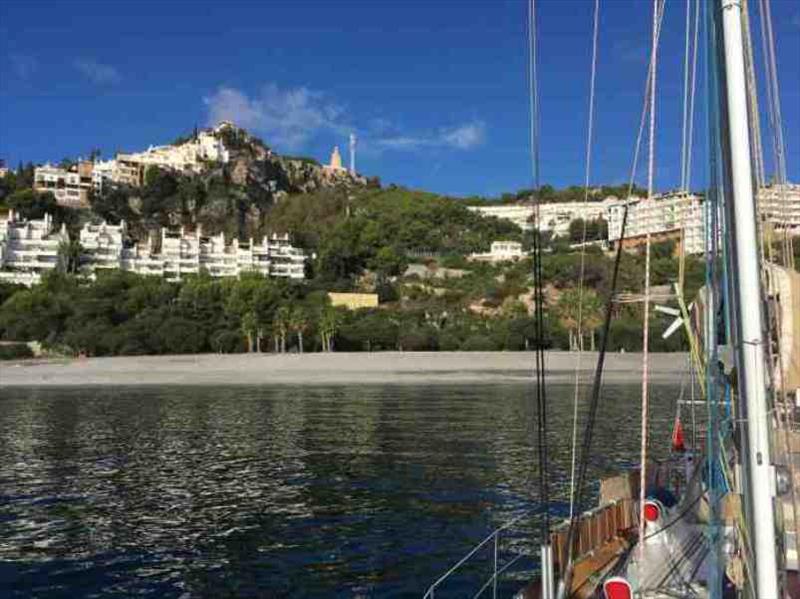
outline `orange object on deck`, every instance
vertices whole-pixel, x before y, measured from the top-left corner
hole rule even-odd
[[[682,424],[679,416],[676,416],[675,422],[672,435],[672,450],[675,452],[681,452],[681,453],[686,451],[684,434]]]

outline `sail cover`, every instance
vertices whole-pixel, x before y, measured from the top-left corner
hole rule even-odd
[[[779,328],[778,347],[780,358],[775,366],[775,382],[778,387],[782,387],[785,392],[790,393],[800,388],[800,273],[775,265],[769,264],[768,269],[768,291],[772,306],[775,311],[776,323]]]

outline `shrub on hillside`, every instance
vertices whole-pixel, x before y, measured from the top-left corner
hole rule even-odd
[[[0,360],[11,360],[31,358],[35,356],[27,344],[19,343],[21,344],[10,344],[0,345]]]
[[[463,351],[496,351],[498,348],[491,338],[480,334],[475,334],[465,340],[460,349]]]

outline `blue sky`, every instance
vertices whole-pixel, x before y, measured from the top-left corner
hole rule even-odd
[[[0,155],[13,166],[20,160],[39,162],[84,154],[98,146],[108,158],[117,150],[135,150],[163,142],[224,116],[252,130],[280,153],[310,155],[326,161],[334,143],[345,147],[350,130],[360,136],[358,170],[392,183],[457,195],[492,195],[531,186],[527,144],[526,3],[520,0],[288,1],[143,1],[138,2],[5,0],[0,5]],[[542,179],[558,186],[583,183],[592,9],[590,0],[540,0],[542,112]],[[639,117],[650,35],[651,3],[644,0],[602,0],[595,153],[593,183],[626,181]],[[664,190],[679,181],[685,3],[667,2],[657,112],[657,185]],[[790,178],[800,181],[800,1],[773,0],[773,7]],[[704,116],[697,110],[695,188],[703,184]]]

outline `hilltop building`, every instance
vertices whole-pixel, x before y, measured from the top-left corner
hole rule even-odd
[[[486,206],[467,206],[469,210],[480,214],[486,217],[495,217],[502,220],[507,220],[513,223],[524,231],[529,231],[533,230],[533,207],[526,204],[510,204],[508,205]]]
[[[84,207],[88,206],[89,191],[93,189],[93,163],[89,161],[80,161],[65,168],[47,164],[34,168],[34,189],[39,192],[52,192],[57,202],[61,205],[71,207]]]
[[[514,241],[495,241],[491,244],[490,253],[473,253],[467,258],[472,261],[488,262],[492,263],[509,262],[517,261],[525,257],[525,253],[523,252],[521,243]]]
[[[224,121],[212,129],[202,130],[189,140],[176,145],[152,146],[142,153],[118,153],[114,159],[106,161],[80,161],[66,169],[47,164],[36,168],[34,174],[34,188],[38,191],[52,191],[60,205],[74,207],[88,206],[88,194],[91,189],[101,193],[104,186],[113,183],[137,187],[142,185],[147,167],[154,166],[178,172],[201,173],[209,163],[219,162],[226,163],[230,161],[230,152],[224,143],[225,131],[233,127],[232,123]]]
[[[329,164],[323,166],[326,170],[339,171],[343,171],[347,170],[343,167],[341,155],[338,146],[334,146],[329,162]]]
[[[227,121],[222,121],[215,128],[199,131],[197,135],[182,143],[174,145],[150,146],[146,151],[137,153],[118,153],[115,159],[116,164],[106,167],[110,173],[110,181],[135,186],[143,185],[145,172],[148,167],[153,166],[178,172],[201,173],[210,162],[228,163],[230,159],[230,151],[224,143],[224,132],[233,128],[233,124]]]
[[[772,185],[761,188],[757,196],[762,217],[777,229],[787,229],[793,235],[800,235],[800,185],[788,183],[784,185]]]
[[[687,254],[700,254],[705,252],[705,214],[702,197],[684,191],[655,196],[652,200],[644,198],[633,198],[629,200],[619,200],[615,198],[609,203],[608,222],[608,239],[613,244],[620,241],[625,205],[629,207],[624,239],[621,241],[623,248],[629,249],[639,247],[646,243],[647,233],[650,233],[651,243],[673,240],[680,242],[683,238],[684,250]]]
[[[4,159],[0,159],[0,178],[2,178],[6,176],[9,172],[9,170],[6,166],[5,160]]]
[[[227,277],[238,276],[247,272],[257,272],[265,276],[301,280],[305,278],[306,253],[291,245],[288,235],[265,237],[257,244],[252,239],[245,243],[234,240],[228,244],[223,234],[204,237],[200,228],[195,232],[163,230],[159,238],[140,243],[129,243],[126,223],[122,221],[118,226],[105,223],[88,223],[80,230],[80,242],[83,252],[81,258],[81,270],[92,278],[98,270],[118,269],[145,275],[159,275],[170,281],[178,281],[186,276],[206,272],[213,277]],[[9,220],[0,222],[0,280],[30,285],[38,282],[43,272],[54,269],[58,263],[58,249],[60,244],[69,240],[64,226],[59,232],[52,232],[52,218],[47,214],[43,220],[26,221],[17,219],[12,211]]]
[[[601,202],[593,201],[585,203],[577,202],[543,203],[539,208],[539,215],[542,231],[552,233],[554,237],[563,237],[568,235],[571,222],[578,219],[589,220],[606,219],[610,201],[606,200]],[[509,205],[485,206],[469,206],[468,209],[486,216],[492,216],[513,222],[524,231],[532,231],[534,227],[534,206],[529,204],[513,204]]]
[[[59,262],[59,248],[61,244],[70,241],[64,224],[58,231],[54,230],[52,219],[47,213],[43,219],[27,221],[18,218],[14,211],[10,211],[6,220],[0,220],[0,280],[18,284],[32,285],[40,280],[42,274],[55,269]]]
[[[118,165],[116,160],[109,160],[107,161],[98,161],[93,163],[92,176],[92,187],[95,192],[102,193],[106,185],[113,182],[119,178],[117,173]]]
[[[671,192],[655,196],[652,200],[636,197],[625,201],[612,196],[601,202],[545,204],[540,205],[541,231],[551,231],[555,237],[568,235],[570,223],[578,219],[590,220],[601,219],[608,221],[608,241],[613,245],[619,241],[625,205],[630,207],[623,248],[635,248],[644,244],[649,230],[652,243],[668,240],[684,241],[686,253],[699,254],[705,252],[705,210],[702,196],[685,192]],[[790,183],[785,185],[772,185],[760,189],[757,195],[762,218],[776,229],[785,229],[794,235],[800,234],[800,185]],[[533,206],[526,204],[512,204],[492,206],[471,206],[467,208],[486,216],[492,216],[511,221],[525,231],[533,230]]]

